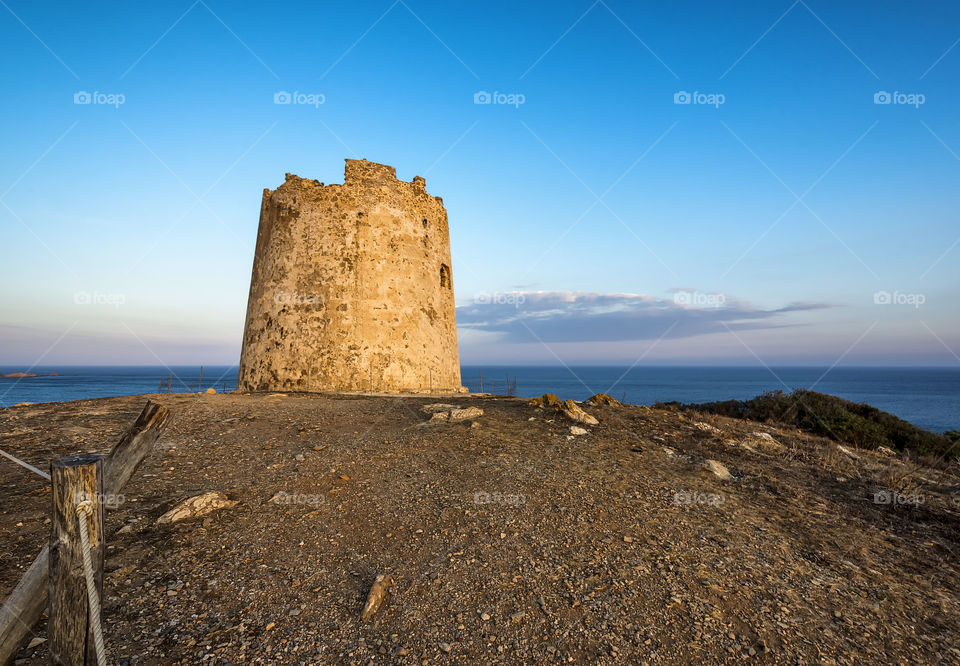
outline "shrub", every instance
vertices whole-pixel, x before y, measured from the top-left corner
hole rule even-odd
[[[778,391],[768,392],[746,401],[732,400],[698,404],[660,403],[655,407],[702,411],[725,416],[799,428],[805,431],[869,450],[880,446],[927,455],[956,456],[956,442],[960,440],[960,431],[951,431],[946,434],[933,433],[918,427],[893,415],[866,404],[853,402],[831,395],[801,389],[788,394]]]

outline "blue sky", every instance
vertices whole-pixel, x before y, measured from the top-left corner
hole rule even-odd
[[[0,364],[231,363],[237,361],[262,189],[281,185],[285,172],[341,183],[344,157],[361,157],[393,165],[406,181],[419,174],[448,207],[463,363],[497,363],[919,364],[960,365],[958,241],[960,6],[950,3],[849,2],[631,3],[618,0],[472,4],[410,0],[369,3],[294,3],[257,7],[211,0],[158,3],[45,4],[3,0],[0,10],[0,69],[5,103],[0,106],[0,223],[3,235]],[[321,104],[274,104],[279,91]],[[494,103],[474,103],[486,91]]]

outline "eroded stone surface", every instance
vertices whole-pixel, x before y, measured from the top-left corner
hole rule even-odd
[[[230,500],[221,492],[212,491],[186,499],[164,514],[157,520],[158,524],[174,523],[202,516],[219,509],[230,508],[238,503]]]
[[[273,191],[264,190],[237,385],[241,391],[353,391],[440,392],[461,391],[447,215],[441,199],[426,193],[424,178],[415,177],[412,182],[397,180],[395,168],[362,160],[346,160],[344,183],[329,185],[287,174],[285,183]]]

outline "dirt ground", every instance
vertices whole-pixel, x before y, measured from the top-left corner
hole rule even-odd
[[[0,408],[0,447],[43,469],[56,457],[82,452],[106,452],[138,415],[148,397],[172,409],[172,423],[107,516],[104,628],[111,664],[502,663],[720,663],[747,659],[765,663],[960,663],[960,470],[922,468],[902,458],[860,451],[848,455],[824,439],[744,421],[627,406],[583,407],[601,422],[576,437],[567,418],[516,398],[301,395],[160,395]],[[49,488],[44,479],[0,459],[0,596],[7,596],[49,536]],[[183,499],[215,489],[239,503],[195,520],[158,525],[157,518]],[[482,408],[485,414],[470,421],[429,424],[420,407],[439,401]],[[369,623],[358,618],[376,574],[387,573],[396,581],[389,597]],[[19,652],[19,664],[46,663],[46,643]]]

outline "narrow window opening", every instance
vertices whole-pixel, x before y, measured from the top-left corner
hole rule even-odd
[[[451,280],[450,267],[445,264],[441,264],[440,271],[440,286],[443,288],[451,288],[452,286]]]

